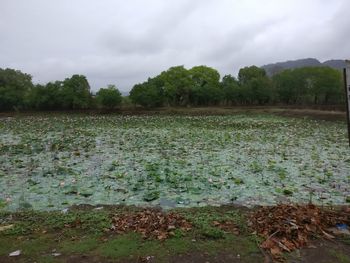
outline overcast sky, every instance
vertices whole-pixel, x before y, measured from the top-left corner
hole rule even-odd
[[[309,57],[314,57],[322,61],[334,58],[348,58],[350,50],[350,0],[182,0],[0,0],[0,68],[8,67],[18,69],[31,74],[35,82],[42,83],[57,80],[61,80],[74,74],[86,74],[93,91],[110,84],[115,84],[120,90],[127,91],[136,83],[142,82],[150,76],[154,76],[171,66],[183,65],[187,68],[197,65],[206,65],[218,69],[221,74],[236,74],[241,67],[251,65],[261,65],[279,61]]]

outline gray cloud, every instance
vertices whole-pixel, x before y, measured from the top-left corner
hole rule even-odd
[[[86,75],[94,91],[108,84],[115,84],[122,90],[129,90],[133,84],[143,81],[174,65],[183,65],[190,67],[203,64],[217,68],[221,74],[237,74],[238,68],[249,65],[261,65],[273,62],[306,57],[315,57],[322,60],[349,57],[350,39],[350,19],[346,12],[350,9],[350,2],[346,0],[287,0],[283,1],[275,0],[262,1],[258,0],[180,0],[176,1],[156,0],[132,0],[128,1],[114,0],[95,1],[91,0],[62,0],[58,1],[34,0],[0,0],[0,67],[10,67],[19,69],[32,74],[36,82],[45,82],[64,78],[76,73]]]

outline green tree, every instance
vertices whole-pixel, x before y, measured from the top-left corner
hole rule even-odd
[[[157,78],[159,78],[159,85],[163,87],[165,99],[167,104],[175,106],[186,106],[189,104],[189,100],[191,88],[193,84],[189,71],[182,66],[175,66],[177,67],[172,67],[167,70],[162,72]]]
[[[266,74],[265,70],[261,68],[254,66],[250,66],[252,67],[247,67],[240,69],[238,76],[240,85],[241,85],[243,98],[248,104],[264,104],[272,102],[274,96],[274,92],[272,83]]]
[[[218,104],[222,100],[223,94],[222,90],[220,86],[220,75],[218,71],[212,68],[205,66],[196,66],[189,70],[191,78],[193,82],[191,93],[191,98],[190,98],[192,105],[209,105]]]
[[[238,78],[241,85],[245,85],[246,84],[253,79],[258,78],[263,78],[267,76],[266,73],[266,71],[262,68],[260,68],[255,66],[251,66],[249,67],[245,67],[240,69],[239,71]]]
[[[331,103],[334,104],[342,103],[343,97],[342,76],[340,71],[327,67],[304,67],[280,72],[273,77],[273,82],[279,98],[281,102],[289,104],[327,104]]]
[[[29,107],[34,109],[41,110],[57,110],[62,109],[62,107],[63,103],[61,94],[62,92],[62,82],[58,81],[54,82],[50,82],[45,85],[36,85],[31,89],[27,98]]]
[[[342,87],[342,76],[340,71],[333,69],[329,67],[312,67],[308,68],[304,68],[304,74],[307,88],[309,92],[313,99],[313,104],[324,104],[340,102],[342,97],[343,92]]]
[[[131,101],[136,105],[141,105],[141,106],[149,108],[162,106],[164,99],[163,89],[162,88],[160,84],[159,86],[159,79],[155,78],[151,79],[151,77],[148,81],[141,84],[136,84],[132,89],[129,96]]]
[[[106,88],[101,88],[96,94],[96,99],[99,106],[103,108],[112,109],[120,105],[122,101],[122,96],[119,90],[113,85],[108,85],[108,87]]]
[[[92,101],[92,97],[90,91],[90,86],[85,76],[81,75],[74,75],[70,78],[66,78],[63,82],[62,93],[63,107],[67,109],[85,109],[89,108]]]
[[[221,82],[221,86],[223,94],[224,102],[225,104],[229,104],[231,105],[241,103],[242,99],[242,94],[239,83],[233,76],[229,75],[225,75],[222,80]]]
[[[305,95],[305,84],[304,77],[300,74],[300,70],[292,70],[288,69],[281,72],[273,76],[272,80],[278,97],[280,102],[287,104],[298,104],[302,103],[303,95]]]
[[[22,73],[21,71],[7,68],[7,69],[0,69],[0,110],[11,110],[25,108],[26,104],[26,97],[31,89],[33,88],[32,77],[28,74]]]

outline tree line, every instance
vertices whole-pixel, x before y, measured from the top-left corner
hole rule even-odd
[[[49,82],[45,85],[38,84],[34,86],[31,76],[18,70],[10,69],[0,69],[0,110],[74,110],[92,109],[98,107],[109,108],[113,108],[121,104],[122,96],[118,89],[113,84],[105,88],[101,88],[93,97],[87,78],[82,75],[74,75],[62,81]]]
[[[240,105],[265,105],[282,104],[311,105],[342,104],[344,100],[342,75],[340,71],[327,67],[308,67],[282,71],[272,77],[268,77],[264,69],[254,66],[246,67],[239,70],[238,79],[231,75],[225,75],[220,81],[220,75],[217,70],[206,66],[197,66],[188,70],[182,66],[172,67],[153,78],[150,78],[145,82],[135,85],[130,92],[130,98],[133,103],[146,107],[173,106],[202,106],[223,105],[227,106]]]
[[[327,67],[308,67],[289,70],[285,70],[269,78],[264,69],[254,66],[247,67],[240,69],[237,79],[231,75],[226,75],[221,79],[218,70],[205,66],[196,66],[190,69],[180,66],[175,66],[142,83],[134,85],[130,92],[129,98],[132,103],[143,107],[192,106],[204,106],[263,105],[283,104],[294,105],[311,105],[342,104],[344,100],[342,75],[340,71]],[[105,108],[112,109],[121,105],[123,98],[119,90],[113,84],[101,89],[93,96],[87,78],[82,75],[74,75],[62,81],[50,82],[44,85],[40,84],[33,84],[31,76],[18,70],[0,68],[0,110],[75,110],[99,108]]]

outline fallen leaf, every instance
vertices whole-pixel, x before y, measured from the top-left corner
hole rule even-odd
[[[309,240],[316,235],[321,235],[329,239],[333,239],[335,237],[327,232],[335,233],[334,231],[330,231],[328,227],[339,225],[350,225],[350,215],[345,208],[339,209],[338,210],[321,208],[311,204],[307,205],[287,204],[280,204],[280,205],[268,207],[262,207],[256,210],[251,214],[249,224],[254,232],[266,239],[261,243],[261,248],[268,250],[275,260],[279,250],[289,252],[308,245]]]
[[[140,233],[144,239],[153,238],[163,240],[174,234],[174,230],[179,229],[185,231],[189,231],[193,226],[180,215],[173,212],[169,213],[162,212],[154,209],[148,209],[139,212],[129,213],[114,216],[112,219],[112,226],[110,227],[110,231],[114,231],[118,233],[123,233],[129,231]]]

